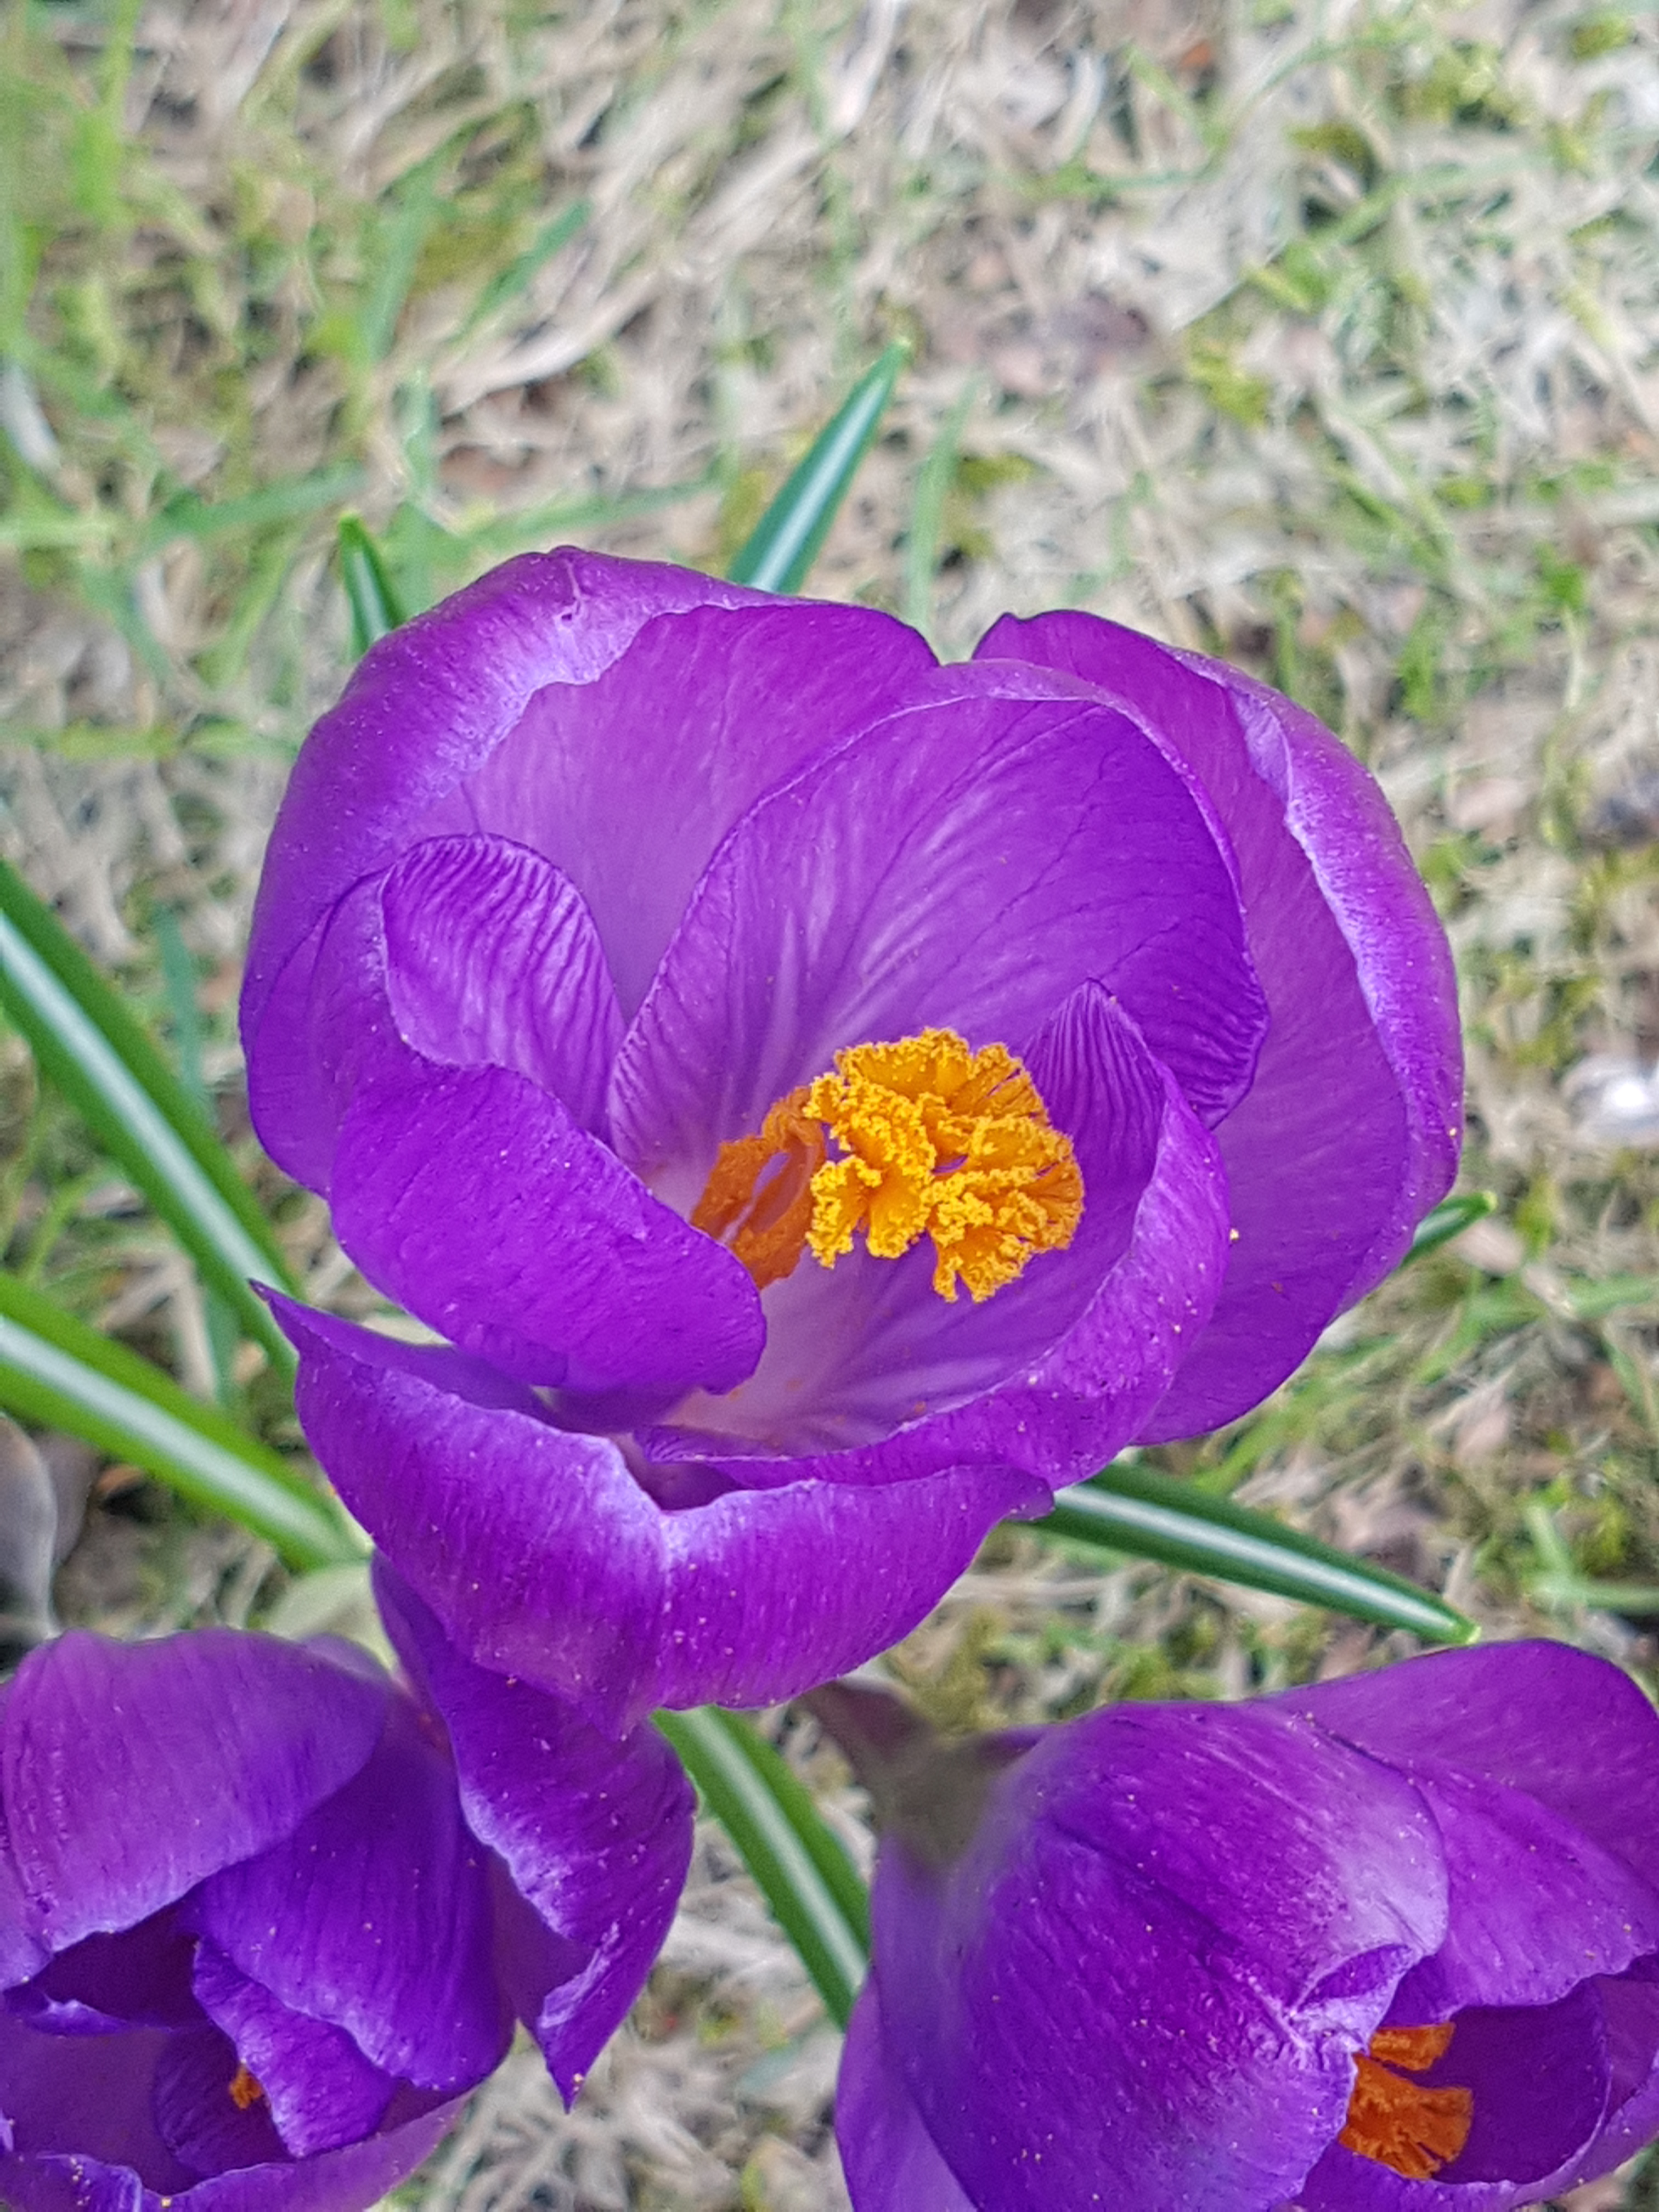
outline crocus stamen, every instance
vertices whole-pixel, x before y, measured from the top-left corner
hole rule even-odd
[[[1453,2022],[1428,2027],[1379,2030],[1357,2060],[1357,2075],[1340,2142],[1344,2147],[1412,2180],[1427,2180],[1462,2150],[1471,2131],[1473,2092],[1464,2087],[1429,2087],[1404,2077],[1424,2071],[1446,2052],[1454,2036]]]
[[[228,2086],[228,2094],[239,2110],[246,2111],[264,2099],[264,2092],[261,2083],[245,2064],[239,2063],[238,2068]]]
[[[792,1273],[805,1248],[813,1222],[815,1173],[825,1162],[827,1149],[823,1132],[804,1115],[805,1089],[791,1093],[770,1109],[759,1133],[723,1145],[691,1219],[693,1227],[720,1239],[731,1229],[730,1248],[762,1288]]]
[[[789,1094],[769,1110],[760,1133],[722,1146],[691,1224],[729,1243],[761,1287],[790,1274],[806,1249],[826,1267],[850,1251],[860,1231],[873,1257],[896,1259],[927,1234],[936,1250],[933,1289],[953,1303],[961,1280],[978,1304],[1018,1277],[1035,1254],[1068,1246],[1082,1216],[1083,1178],[1069,1139],[1050,1125],[1045,1103],[1021,1061],[1000,1043],[974,1050],[953,1030],[931,1029],[896,1042],[861,1044],[837,1052],[835,1071]],[[842,1148],[842,1157],[828,1158],[826,1137]]]

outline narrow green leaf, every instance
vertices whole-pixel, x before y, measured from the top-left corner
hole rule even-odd
[[[931,635],[933,587],[945,501],[956,476],[962,430],[977,391],[977,379],[970,378],[946,416],[918,474],[907,542],[905,572],[904,620],[925,635]]]
[[[331,1506],[280,1456],[249,1436],[226,1415],[191,1398],[160,1369],[65,1312],[15,1278],[0,1272],[0,1404],[18,1418],[80,1437],[103,1452],[142,1467],[198,1505],[226,1516],[269,1540],[289,1565],[302,1568],[351,1561],[362,1550]]]
[[[246,531],[254,531],[307,517],[345,498],[362,485],[364,470],[354,462],[277,480],[245,495],[210,503],[187,491],[167,503],[154,518],[138,544],[138,558],[145,557],[181,536],[204,541]]]
[[[154,929],[160,952],[175,1060],[180,1081],[204,1116],[211,1115],[212,1105],[203,1068],[203,1036],[194,967],[175,914],[164,906],[155,913]],[[204,1297],[205,1327],[221,1403],[234,1405],[234,1356],[241,1335],[234,1316],[217,1293],[210,1288]]]
[[[840,1842],[822,1820],[807,1792],[776,1752],[741,1717],[707,1706],[690,1711],[657,1713],[655,1723],[677,1751],[708,1806],[721,1823],[804,1963],[831,2017],[844,2027],[866,1970],[869,1944],[867,1893]]]
[[[729,568],[732,581],[787,594],[799,590],[878,426],[910,349],[901,341],[889,347],[859,383],[775,497]]]
[[[357,330],[365,358],[371,364],[382,361],[391,349],[428,235],[441,217],[441,205],[434,188],[439,156],[430,156],[404,178],[395,202],[370,234],[375,268],[357,318]]]
[[[1527,1591],[1534,1601],[1554,1611],[1595,1607],[1636,1619],[1659,1614],[1659,1585],[1599,1582],[1571,1575],[1546,1574],[1532,1579]]]
[[[1205,1494],[1188,1483],[1115,1462],[1089,1481],[1061,1492],[1053,1513],[1032,1525],[1037,1534],[1066,1539],[1285,1596],[1443,1644],[1468,1644],[1479,1633],[1474,1625],[1442,1601],[1408,1581],[1326,1547],[1263,1514]]]
[[[178,1237],[207,1281],[235,1311],[239,1322],[286,1373],[294,1371],[294,1353],[250,1281],[296,1288],[269,1224],[211,1127],[180,1080],[105,979],[46,907],[9,866],[0,861],[0,1009],[27,1040],[43,1071],[85,1118],[106,1152],[125,1171]]]
[[[591,202],[580,198],[544,225],[528,248],[495,274],[484,289],[459,335],[463,342],[485,320],[521,295],[536,275],[586,224],[592,215]]]
[[[1491,1214],[1497,1208],[1498,1200],[1493,1193],[1482,1191],[1449,1197],[1436,1206],[1420,1221],[1401,1266],[1407,1266],[1449,1241],[1476,1221]]]
[[[342,516],[338,527],[338,550],[341,574],[351,615],[351,646],[353,659],[361,659],[371,645],[402,624],[406,617],[380,552],[361,519],[352,514]]]

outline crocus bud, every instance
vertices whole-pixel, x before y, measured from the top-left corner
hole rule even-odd
[[[1374,1674],[1239,1705],[1121,1705],[1055,1728],[932,1750],[912,1739],[862,1751],[890,1819],[873,1893],[873,1966],[850,2026],[839,2088],[837,2129],[855,2212],[1497,2212],[1540,2202],[1620,2163],[1659,2126],[1659,1717],[1618,1668],[1565,1646],[1537,1643],[1437,1655]]]

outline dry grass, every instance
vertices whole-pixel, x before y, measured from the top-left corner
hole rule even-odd
[[[1457,945],[1470,1041],[1471,1182],[1498,1192],[1498,1215],[1372,1298],[1258,1418],[1161,1458],[1439,1586],[1493,1624],[1583,1639],[1656,1677],[1659,1549],[1659,1110],[1628,1079],[1659,1054],[1659,32],[1653,17],[1561,0],[1449,9],[1415,0],[911,0],[526,4],[526,0],[233,0],[34,7],[5,19],[0,141],[12,148],[0,247],[0,705],[11,726],[0,842],[188,1051],[189,1012],[167,988],[157,931],[175,915],[198,982],[202,1072],[244,1146],[231,1024],[237,957],[263,836],[293,744],[342,678],[347,623],[329,554],[343,502],[368,516],[417,605],[514,548],[557,538],[720,565],[851,375],[896,334],[915,362],[818,569],[817,588],[902,611],[957,654],[998,611],[1080,604],[1247,662],[1322,712],[1382,775]],[[434,2205],[811,2209],[843,2202],[823,2120],[834,2048],[793,1960],[712,1838],[652,1995],[568,2122],[528,2059],[503,2073],[423,2185]],[[944,1720],[1064,1713],[1112,1694],[1233,1692],[1360,1662],[1370,1638],[1289,1607],[1004,1538],[893,1663]],[[204,1323],[191,1280],[9,1042],[0,1060],[9,1260],[205,1387]],[[262,1555],[138,1492],[100,1506],[62,1589],[67,1611],[130,1626],[244,1613],[275,1592]],[[345,1286],[318,1210],[289,1219],[319,1294]]]

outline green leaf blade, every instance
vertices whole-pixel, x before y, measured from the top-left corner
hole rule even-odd
[[[1474,1641],[1477,1626],[1441,1600],[1402,1577],[1359,1561],[1284,1526],[1270,1516],[1201,1492],[1192,1485],[1144,1469],[1115,1464],[1091,1480],[1060,1492],[1053,1513],[1031,1525],[1036,1533],[1153,1560],[1170,1567],[1268,1592],[1389,1628],[1406,1628],[1428,1642],[1460,1644]]]
[[[774,1748],[740,1716],[707,1706],[695,1711],[658,1712],[655,1724],[672,1744],[760,1887],[776,1920],[798,1952],[831,2018],[844,2028],[866,1971],[869,1945],[868,1895],[843,1847],[822,1820],[808,1793]]]
[[[1496,1210],[1498,1202],[1495,1194],[1482,1191],[1449,1197],[1430,1211],[1418,1226],[1407,1253],[1400,1264],[1402,1267],[1423,1258]]]
[[[292,1567],[307,1568],[351,1561],[362,1555],[349,1532],[328,1503],[293,1468],[222,1413],[189,1397],[168,1376],[126,1346],[100,1334],[9,1274],[0,1273],[0,1403],[17,1418],[76,1435],[111,1456],[139,1465],[194,1504],[226,1516],[267,1540]]]
[[[340,571],[350,611],[352,656],[360,659],[372,644],[402,625],[407,617],[381,552],[361,519],[349,514],[341,518],[337,536]]]
[[[265,1216],[188,1091],[84,952],[13,870],[0,862],[0,1009],[27,1041],[43,1071],[85,1118],[99,1142],[173,1230],[206,1279],[235,1311],[239,1323],[286,1374],[295,1370],[292,1350],[251,1284],[260,1281],[290,1291],[296,1288]]]
[[[769,592],[793,594],[802,586],[876,432],[910,351],[900,341],[889,347],[860,381],[774,500],[729,568],[730,580]]]

